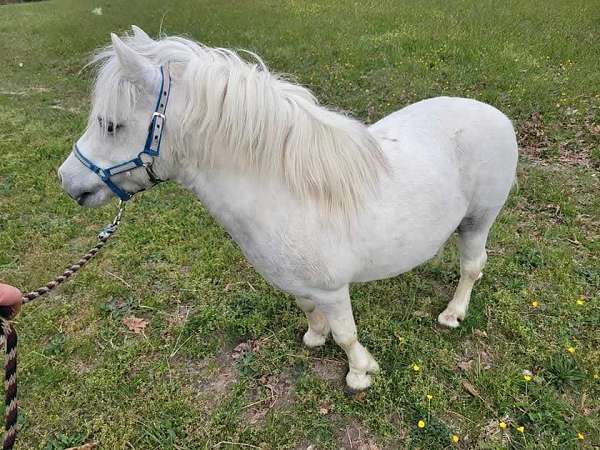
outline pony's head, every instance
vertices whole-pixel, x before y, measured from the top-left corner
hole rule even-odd
[[[87,128],[77,141],[72,152],[59,168],[59,177],[66,192],[82,206],[99,206],[109,201],[113,194],[126,199],[132,194],[151,187],[159,179],[167,179],[169,175],[168,158],[154,158],[151,152],[143,152],[147,147],[152,128],[158,126],[158,140],[163,154],[167,152],[169,138],[167,130],[163,133],[161,127],[165,121],[155,117],[159,102],[167,100],[163,93],[170,88],[164,81],[163,67],[143,54],[157,43],[135,25],[132,34],[123,40],[111,33],[112,45],[97,54],[92,63],[100,64],[92,99],[92,106]],[[137,49],[147,50],[142,52]]]

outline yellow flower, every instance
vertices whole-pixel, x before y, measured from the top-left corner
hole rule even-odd
[[[452,443],[456,443],[455,444],[459,442],[460,438],[458,435],[454,434],[452,434],[451,439]]]
[[[532,380],[532,376],[527,374],[525,375],[523,375],[523,379],[527,382],[531,381]]]
[[[566,348],[566,351],[570,353],[570,354],[574,354],[575,352],[575,348],[572,346],[570,346]]]
[[[421,419],[422,420],[419,420],[417,425],[419,426],[417,427],[421,429],[424,428],[426,425],[425,421]]]
[[[428,401],[431,401],[433,397],[433,396],[429,394],[428,393],[426,397]]]
[[[585,439],[585,435],[581,432],[578,432],[577,435],[577,439],[579,440],[583,440]]]
[[[539,301],[535,300],[531,302],[531,307],[534,308],[538,308],[540,305]]]
[[[499,424],[499,428],[503,430],[505,430],[507,428],[507,424],[503,421],[500,421]]]
[[[414,363],[412,366],[413,371],[418,372],[420,371],[420,366],[418,364]]]
[[[583,306],[585,304],[585,300],[582,298],[584,297],[580,298],[576,300],[576,304],[579,306]]]
[[[525,428],[523,427],[525,426],[520,426],[516,428],[517,431],[521,433],[524,433]]]

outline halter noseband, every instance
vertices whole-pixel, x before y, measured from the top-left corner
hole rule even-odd
[[[100,177],[100,178],[110,189],[117,197],[123,201],[129,200],[136,192],[130,193],[121,188],[111,180],[112,176],[135,169],[140,167],[144,167],[151,182],[155,185],[163,181],[156,176],[152,168],[155,157],[160,156],[160,146],[166,117],[165,115],[171,87],[171,80],[168,68],[160,66],[161,78],[161,84],[160,91],[150,125],[144,148],[136,157],[125,162],[117,164],[107,168],[101,168],[85,157],[78,147],[76,142],[74,145],[73,153],[83,165]]]

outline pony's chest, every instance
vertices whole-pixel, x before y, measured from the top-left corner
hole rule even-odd
[[[346,246],[336,246],[332,241],[332,236],[325,233],[319,233],[317,228],[312,228],[313,232],[308,235],[305,230],[295,226],[291,229],[283,227],[277,231],[270,226],[262,228],[253,224],[246,223],[241,226],[232,228],[230,233],[239,246],[250,264],[271,284],[289,293],[300,296],[308,295],[307,289],[335,289],[347,282],[348,277],[356,269],[351,263],[354,259]]]

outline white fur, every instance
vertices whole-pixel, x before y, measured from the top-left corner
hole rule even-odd
[[[150,82],[161,64],[169,63],[174,78],[162,152],[155,165],[158,175],[175,181],[196,193],[208,210],[234,238],[250,262],[270,283],[293,295],[310,322],[304,341],[309,346],[321,345],[330,332],[349,357],[348,385],[356,390],[368,387],[379,365],[358,341],[349,298],[349,284],[395,276],[431,259],[455,230],[459,232],[461,279],[456,294],[439,319],[442,324],[454,327],[464,318],[472,288],[485,263],[485,247],[488,231],[505,201],[514,180],[517,156],[515,135],[510,121],[498,110],[477,101],[455,98],[436,98],[420,102],[393,113],[368,128],[353,119],[319,106],[309,91],[270,74],[259,59],[251,65],[231,51],[204,47],[180,37],[154,41],[137,28],[133,37],[117,40],[97,58],[102,64],[96,85],[90,125],[78,143],[94,161],[108,164],[126,160],[141,150],[158,88]],[[87,192],[85,206],[96,206],[110,199],[110,191],[71,155],[60,169],[64,189],[76,199]],[[141,170],[114,178],[125,189],[136,190],[149,184]],[[95,115],[124,122],[119,136],[107,136],[95,123]],[[333,219],[341,215],[352,222],[350,228]]]

